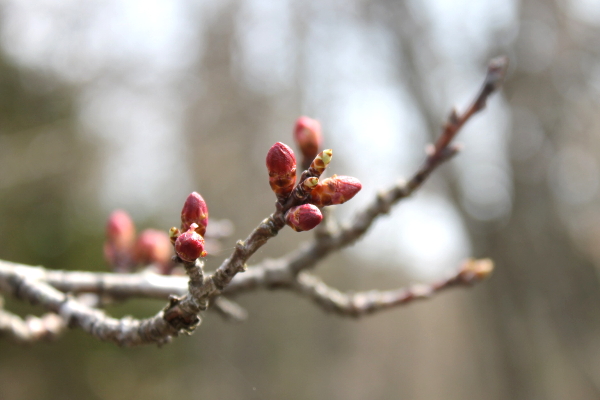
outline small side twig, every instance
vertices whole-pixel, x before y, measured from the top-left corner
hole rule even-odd
[[[10,293],[15,297],[41,306],[47,310],[60,316],[69,327],[79,327],[98,339],[115,343],[122,346],[131,346],[150,343],[161,344],[169,342],[172,337],[177,335],[180,331],[164,319],[162,309],[158,314],[151,318],[139,320],[128,317],[117,319],[106,316],[104,312],[93,307],[87,306],[73,297],[59,291],[46,283],[27,279],[16,273],[0,269],[0,288],[3,292]]]
[[[229,321],[238,322],[242,322],[248,319],[248,314],[246,310],[235,302],[230,300],[222,296],[220,296],[214,299],[212,306],[223,318]]]
[[[31,343],[39,341],[48,341],[55,340],[64,332],[66,325],[61,317],[54,313],[48,313],[41,316],[42,317],[29,316],[22,318],[5,310],[0,309],[0,336],[6,335],[19,343]]]
[[[469,286],[488,277],[493,269],[493,263],[488,259],[481,260],[467,260],[456,273],[447,278],[429,285],[421,284],[395,290],[384,291],[374,290],[365,292],[345,293],[327,285],[319,278],[305,271],[300,273],[292,287],[299,294],[308,297],[325,310],[342,316],[353,317],[358,317],[374,313],[382,310],[407,304],[417,300],[426,299],[443,290],[459,286]]]

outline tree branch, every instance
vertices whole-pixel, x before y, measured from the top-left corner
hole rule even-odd
[[[299,195],[286,201],[277,201],[275,212],[259,224],[244,240],[237,243],[231,256],[224,261],[213,274],[205,275],[202,261],[187,262],[177,259],[184,267],[188,277],[162,276],[147,272],[128,274],[69,271],[54,271],[12,263],[0,260],[0,291],[42,307],[50,313],[40,318],[30,317],[26,320],[0,309],[0,332],[24,342],[54,337],[66,326],[79,327],[98,339],[126,346],[154,343],[162,345],[181,333],[191,333],[201,322],[200,313],[212,306],[231,319],[242,320],[246,317],[245,311],[235,303],[218,296],[222,294],[235,294],[261,288],[271,289],[278,288],[292,290],[311,299],[325,309],[343,315],[356,317],[426,298],[446,288],[471,285],[483,279],[491,273],[493,266],[490,260],[468,260],[454,276],[430,285],[419,285],[391,291],[375,291],[346,294],[328,286],[318,278],[305,271],[332,252],[342,249],[360,238],[370,228],[377,217],[388,212],[398,201],[409,196],[418,189],[434,170],[458,152],[458,147],[450,144],[462,126],[477,112],[484,108],[488,97],[499,87],[507,67],[506,58],[497,58],[490,63],[484,85],[471,105],[463,114],[451,113],[437,142],[426,150],[426,160],[411,179],[397,184],[377,195],[373,202],[357,214],[350,225],[339,227],[333,223],[325,225],[318,230],[313,241],[287,256],[274,260],[267,260],[246,271],[246,263],[254,253],[285,226],[285,212],[304,198]],[[84,298],[74,298],[74,294],[93,293],[97,299],[107,296],[117,300],[138,297],[169,299],[168,304],[154,316],[146,319],[123,318],[117,319],[108,316],[94,304],[87,304]],[[306,170],[301,177],[311,175]]]
[[[63,319],[56,314],[52,313],[47,313],[40,317],[28,316],[24,319],[0,308],[0,336],[6,335],[19,343],[30,343],[40,341],[47,341],[56,339],[65,330],[66,326]]]
[[[426,160],[408,182],[401,182],[378,194],[374,201],[363,210],[357,213],[352,224],[338,230],[330,229],[320,231],[318,236],[309,244],[285,259],[294,273],[313,267],[320,260],[333,252],[350,245],[363,236],[379,216],[388,213],[392,207],[401,200],[413,194],[425,181],[437,167],[458,153],[459,147],[450,145],[462,126],[477,112],[484,108],[488,97],[500,86],[508,66],[508,60],[504,57],[499,57],[492,60],[488,66],[488,71],[482,87],[469,108],[459,116],[456,111],[452,111],[435,145],[428,147]]]
[[[481,260],[467,260],[455,274],[447,278],[429,285],[415,285],[405,288],[387,291],[374,290],[365,292],[349,293],[343,293],[336,289],[327,285],[319,278],[307,272],[299,273],[293,287],[296,292],[311,299],[318,305],[327,311],[343,316],[358,317],[391,308],[410,303],[416,300],[428,299],[438,292],[449,288],[461,286],[470,286],[488,277],[493,269],[493,263],[488,259]]]

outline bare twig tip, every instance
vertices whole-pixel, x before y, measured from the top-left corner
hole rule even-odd
[[[425,147],[425,152],[426,156],[431,157],[436,151],[436,147],[432,144],[427,144]]]
[[[508,66],[509,62],[507,56],[501,56],[492,59],[488,65],[488,70],[486,78],[486,85],[490,85],[492,88],[492,90],[496,90],[502,83],[506,73]]]
[[[457,111],[456,108],[453,108],[449,116],[448,121],[449,124],[455,125],[459,123],[459,116]]]
[[[473,283],[484,280],[489,277],[492,273],[494,268],[494,262],[490,259],[469,259],[464,262],[461,268],[459,275],[460,279],[465,283]]]

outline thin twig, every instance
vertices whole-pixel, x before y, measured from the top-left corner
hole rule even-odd
[[[470,286],[488,277],[494,268],[490,259],[482,260],[467,260],[456,273],[447,278],[429,285],[421,284],[399,289],[387,291],[374,290],[366,292],[344,293],[326,284],[319,278],[305,271],[299,274],[293,287],[296,292],[311,299],[318,305],[327,311],[349,317],[358,317],[410,303],[416,300],[427,299],[436,293],[449,288],[460,286]]]
[[[11,294],[15,297],[43,307],[47,310],[60,316],[69,327],[79,327],[93,336],[104,341],[109,341],[124,346],[132,346],[151,343],[162,344],[169,342],[172,336],[176,336],[180,331],[164,319],[162,310],[154,317],[142,320],[138,320],[128,317],[117,319],[106,316],[103,311],[86,305],[74,298],[57,290],[46,283],[27,279],[15,273],[11,273],[0,269],[0,288],[3,292]]]
[[[66,325],[61,317],[54,313],[47,313],[40,317],[28,316],[24,319],[3,309],[0,309],[0,336],[6,335],[20,343],[30,343],[40,341],[47,341],[54,340],[65,330]]]

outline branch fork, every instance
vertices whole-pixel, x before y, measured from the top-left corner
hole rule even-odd
[[[326,284],[309,270],[331,253],[340,250],[361,238],[380,215],[388,213],[393,206],[416,191],[435,169],[458,153],[461,147],[451,143],[464,124],[476,113],[485,107],[488,97],[500,87],[507,68],[507,58],[500,57],[491,61],[482,87],[472,103],[462,114],[453,109],[436,142],[427,147],[425,161],[409,180],[401,181],[377,194],[370,204],[356,214],[351,225],[340,226],[329,216],[322,223],[324,206],[341,204],[353,197],[360,188],[357,178],[335,176],[319,181],[332,157],[332,150],[319,151],[322,141],[320,123],[307,117],[298,118],[294,137],[303,157],[301,161],[304,170],[296,183],[296,161],[292,148],[278,142],[269,150],[266,161],[270,185],[277,198],[274,212],[260,223],[243,241],[238,241],[231,255],[210,275],[203,271],[209,210],[199,193],[191,193],[183,207],[180,228],[173,227],[166,233],[142,233],[136,242],[134,224],[124,212],[114,212],[109,219],[105,256],[114,269],[113,273],[97,273],[77,271],[57,271],[0,261],[0,293],[40,306],[48,312],[40,317],[29,316],[24,319],[5,310],[0,296],[0,333],[22,343],[56,339],[67,327],[78,327],[96,338],[123,346],[167,343],[181,333],[190,334],[200,325],[202,312],[213,309],[230,320],[244,320],[247,312],[227,298],[258,289],[289,290],[308,298],[323,309],[343,316],[358,317],[430,297],[448,288],[470,286],[487,278],[494,268],[491,260],[468,260],[450,276],[437,282],[393,290],[344,293]],[[316,228],[313,240],[281,258],[247,266],[252,255],[287,225],[298,231]],[[100,307],[104,298],[121,301],[134,297],[168,299],[167,304],[152,317],[144,319],[128,317],[117,319],[108,316]],[[134,271],[140,263],[150,263],[159,274]],[[172,275],[181,265],[188,278]],[[176,256],[172,258],[166,249],[175,248]]]

